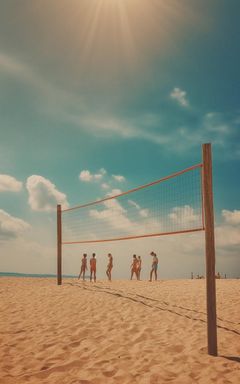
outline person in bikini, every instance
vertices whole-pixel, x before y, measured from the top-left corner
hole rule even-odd
[[[85,281],[85,273],[87,269],[87,254],[85,253],[84,252],[82,260],[81,268],[78,278],[79,280],[82,274],[83,276],[83,281]]]
[[[140,280],[141,268],[142,261],[141,256],[138,256],[138,260],[137,271],[137,276],[138,280]]]
[[[157,275],[158,263],[158,259],[156,253],[152,251],[150,254],[152,257],[153,255],[152,266],[150,274],[150,280],[148,281],[152,281],[152,276],[154,271],[155,279],[156,281],[157,279]]]
[[[108,280],[111,281],[111,273],[113,266],[113,258],[110,252],[108,255],[108,257],[109,259],[107,267],[106,273],[108,277]]]
[[[134,253],[132,262],[131,267],[131,279],[130,277],[131,281],[135,272],[135,274],[137,279],[138,279],[138,260],[136,255]]]
[[[90,260],[90,283],[92,280],[92,275],[94,279],[94,282],[96,282],[96,259],[95,255],[96,256],[94,252],[92,255],[92,258]]]

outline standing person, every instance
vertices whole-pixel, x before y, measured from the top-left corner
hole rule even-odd
[[[142,261],[141,256],[138,256],[138,260],[137,271],[137,276],[138,280],[140,280],[141,268]]]
[[[152,266],[150,274],[150,280],[148,281],[152,281],[152,276],[154,271],[155,279],[156,281],[157,279],[157,275],[158,263],[158,259],[156,253],[152,251],[150,254],[152,257],[153,255]]]
[[[81,268],[78,278],[79,280],[81,276],[83,273],[83,281],[85,281],[85,272],[87,269],[87,254],[85,253],[84,252],[82,260]]]
[[[138,260],[136,255],[134,253],[132,262],[131,267],[131,279],[130,277],[131,281],[135,272],[135,274],[137,279],[138,279]]]
[[[113,258],[110,252],[108,255],[108,257],[109,259],[107,267],[106,273],[108,277],[108,280],[111,281],[111,273],[113,266]]]
[[[90,283],[92,280],[92,274],[94,278],[94,282],[96,282],[96,259],[95,255],[96,256],[94,252],[92,255],[92,258],[90,260]]]

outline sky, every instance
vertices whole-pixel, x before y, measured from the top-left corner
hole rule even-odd
[[[56,206],[59,202],[64,208],[78,205],[124,191],[166,176],[201,162],[201,144],[212,142],[216,249],[216,270],[233,278],[240,277],[240,181],[239,177],[240,155],[240,107],[239,103],[240,77],[239,17],[240,5],[238,0],[92,0],[21,0],[0,0],[0,248],[0,272],[56,273]],[[98,244],[63,246],[63,273],[78,274],[82,252],[97,253],[99,277],[104,279],[108,252],[114,255],[113,278],[129,278],[132,253],[137,253],[143,257],[143,278],[148,278],[151,262],[150,251],[155,250],[159,258],[159,277],[164,278],[188,278],[191,273],[205,275],[204,231],[198,233]],[[172,214],[183,207],[172,205]],[[105,221],[96,219],[97,224],[102,227]]]

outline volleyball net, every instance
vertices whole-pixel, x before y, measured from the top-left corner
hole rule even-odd
[[[191,167],[153,182],[125,192],[115,194],[117,190],[107,193],[105,197],[96,201],[70,208],[61,211],[62,215],[62,244],[88,243],[114,241],[181,233],[198,231],[204,229],[203,201],[202,186],[202,163]]]
[[[215,267],[214,209],[213,204],[212,171],[212,160],[211,143],[202,144],[202,163],[191,167],[156,181],[122,193],[114,191],[107,193],[105,197],[96,201],[62,210],[60,205],[57,206],[57,284],[62,285],[62,244],[89,243],[123,240],[190,232],[205,230],[205,238],[206,275],[207,303],[207,321],[208,353],[217,357],[217,333]]]

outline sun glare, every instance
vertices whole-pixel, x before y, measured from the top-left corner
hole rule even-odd
[[[144,56],[154,51],[163,49],[174,31],[177,19],[181,18],[182,12],[178,12],[179,8],[175,0],[166,1],[160,0],[158,2],[151,0],[92,0],[89,5],[82,25],[84,37],[84,55],[87,56],[94,52],[96,58],[98,53],[102,53],[111,60],[124,61],[129,64],[135,64],[143,59]]]
[[[49,30],[53,32],[46,37],[52,40],[52,47],[62,55],[63,50],[69,54],[66,58],[70,64],[72,71],[79,77],[82,72],[86,73],[86,76],[100,78],[99,73],[106,76],[110,73],[123,73],[132,75],[153,61],[156,56],[163,56],[167,50],[171,49],[179,37],[183,26],[188,23],[192,17],[190,9],[177,0],[74,0],[60,2],[54,0],[49,6],[47,16],[40,6],[35,7],[35,11],[46,25],[46,16]]]

